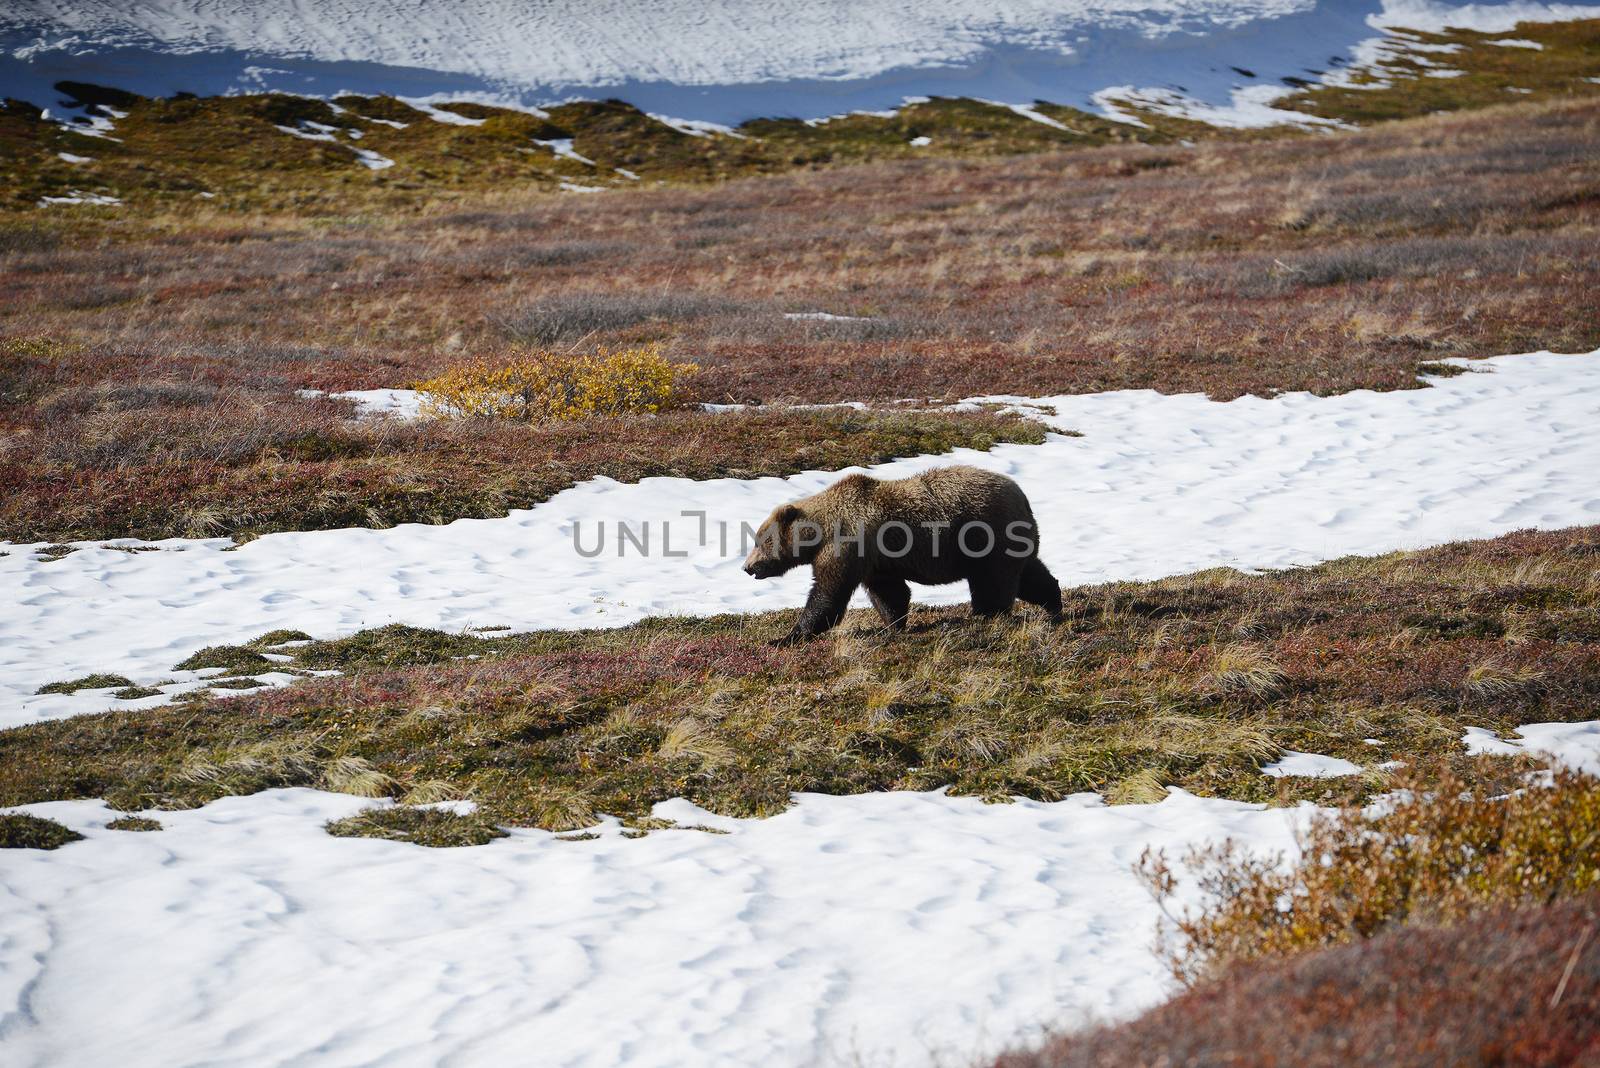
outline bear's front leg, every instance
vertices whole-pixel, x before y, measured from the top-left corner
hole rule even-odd
[[[805,606],[792,630],[782,638],[776,640],[773,645],[791,645],[811,638],[830,630],[840,622],[847,611],[850,600],[860,581],[857,567],[833,554],[819,554],[813,565],[814,580]]]

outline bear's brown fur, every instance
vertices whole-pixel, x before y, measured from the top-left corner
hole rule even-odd
[[[878,480],[862,474],[850,475],[817,494],[777,508],[756,532],[756,545],[743,567],[757,579],[773,577],[808,563],[813,569],[813,587],[797,622],[783,642],[797,641],[825,632],[840,621],[856,588],[863,585],[886,626],[904,628],[910,604],[909,581],[924,584],[969,583],[973,614],[987,616],[1007,613],[1018,598],[1061,615],[1060,586],[1038,557],[1038,533],[1031,506],[1021,487],[1008,477],[968,466],[952,466],[900,480]]]

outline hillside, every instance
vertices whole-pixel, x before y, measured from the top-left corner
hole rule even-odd
[[[290,211],[301,213],[411,210],[439,200],[460,201],[513,190],[584,193],[662,182],[701,182],[870,160],[1003,155],[1118,143],[1166,144],[1286,136],[1463,108],[1600,96],[1600,20],[1516,24],[1479,18],[1503,30],[1399,29],[1360,44],[1345,60],[1275,77],[1246,52],[1229,65],[1220,97],[1186,81],[1033,84],[1009,84],[997,103],[980,80],[948,87],[960,95],[910,96],[907,91],[948,88],[922,74],[900,83],[889,110],[836,113],[847,105],[777,81],[740,98],[738,127],[662,116],[652,88],[635,80],[604,85],[586,98],[532,106],[525,95],[455,90],[425,93],[400,76],[338,81],[324,99],[185,75],[181,54],[131,68],[107,61],[94,47],[65,52],[24,45],[0,63],[0,147],[0,210],[60,217],[142,215],[165,210]],[[195,96],[195,86],[233,94]],[[858,86],[842,75],[828,85]]]

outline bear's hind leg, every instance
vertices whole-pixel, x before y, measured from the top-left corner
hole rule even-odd
[[[1062,612],[1062,603],[1059,583],[1045,565],[1037,557],[1028,561],[1021,574],[1018,592],[1019,599],[1045,609],[1053,619],[1060,619]]]
[[[886,627],[903,630],[906,626],[911,597],[910,587],[903,579],[890,577],[874,577],[864,583],[872,604]]]
[[[972,574],[968,580],[973,615],[983,617],[1003,615],[1009,612],[1017,599],[1019,576],[1018,571],[1014,568],[1001,571],[984,570]]]

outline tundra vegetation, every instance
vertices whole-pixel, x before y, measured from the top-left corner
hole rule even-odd
[[[997,159],[894,161],[604,197],[485,192],[470,208],[436,202],[418,215],[192,213],[96,220],[39,210],[0,224],[0,538],[26,542],[258,532],[490,516],[537,502],[581,478],[776,474],[1039,437],[1040,428],[1015,415],[936,411],[940,401],[999,392],[1040,396],[1115,388],[1203,391],[1218,399],[1285,391],[1414,388],[1447,357],[1600,346],[1596,218],[1600,103],[1558,100],[1389,123],[1360,131],[1259,141],[1097,147]],[[671,363],[698,365],[672,411],[489,426],[358,418],[337,391],[418,385],[462,367],[504,365],[529,348],[583,356],[652,345]],[[697,400],[766,405],[746,412],[699,412]],[[870,402],[866,413],[797,407],[842,401]]]
[[[1455,357],[1600,347],[1600,20],[1483,33],[1400,33],[1383,65],[1340,86],[1300,85],[1279,106],[1331,121],[1324,129],[1215,130],[1147,98],[1117,102],[1141,127],[1041,101],[1027,114],[949,98],[816,124],[758,119],[730,135],[684,133],[617,101],[562,104],[542,116],[458,103],[448,124],[392,98],[141,98],[100,86],[61,87],[114,125],[116,141],[68,129],[11,100],[0,113],[0,537],[60,562],[85,538],[256,533],[502,515],[592,476],[762,476],[1043,438],[1041,425],[1013,412],[944,410],[958,397],[1147,388],[1215,397],[1423,387]],[[1402,786],[1410,798],[1384,814],[1348,809],[1308,831],[1309,862],[1276,868],[1231,851],[1145,861],[1151,889],[1164,900],[1180,867],[1216,891],[1221,907],[1175,918],[1168,950],[1193,991],[1142,1020],[1014,1055],[1005,1065],[1174,1062],[1405,1063],[1405,1051],[1501,1050],[1503,1063],[1568,1064],[1599,1021],[1593,779],[1558,771],[1542,786],[1534,757],[1467,757],[1463,729],[1591,719],[1600,689],[1600,528],[1585,527],[1252,576],[1226,571],[1065,591],[1065,624],[917,608],[909,632],[886,641],[863,612],[827,641],[774,650],[790,615],[651,620],[622,630],[473,636],[393,627],[325,641],[291,631],[197,653],[176,668],[211,671],[210,689],[165,707],[62,720],[0,733],[0,805],[103,796],[132,814],[297,784],[373,797],[374,809],[330,826],[330,833],[488,848],[506,825],[580,830],[605,812],[653,834],[652,804],[681,795],[724,814],[762,816],[784,808],[791,792],[945,788],[995,801],[1100,790],[1111,803],[1158,801],[1170,787],[1241,800],[1354,806]],[[442,419],[360,418],[341,390],[419,387]],[[1266,778],[1260,768],[1287,748],[1341,756],[1368,770],[1339,779]],[[77,836],[45,818],[0,815],[0,847],[55,848]],[[98,673],[45,688],[152,696],[148,682]],[[258,685],[269,668],[308,676],[285,690]],[[157,832],[157,819],[128,814],[109,827]]]
[[[1421,923],[1390,928],[1368,940],[1245,966],[1224,980],[1203,984],[1131,1022],[1061,1036],[1038,1049],[1011,1053],[993,1062],[994,1068],[1142,1068],[1149,1065],[1230,1065],[1239,1068],[1384,1066],[1388,1068],[1431,1068],[1435,1065],[1497,1064],[1525,1068],[1559,1068],[1590,1063],[1600,1032],[1600,956],[1593,947],[1600,924],[1600,895],[1592,892],[1568,900],[1487,909],[1460,924]]]

